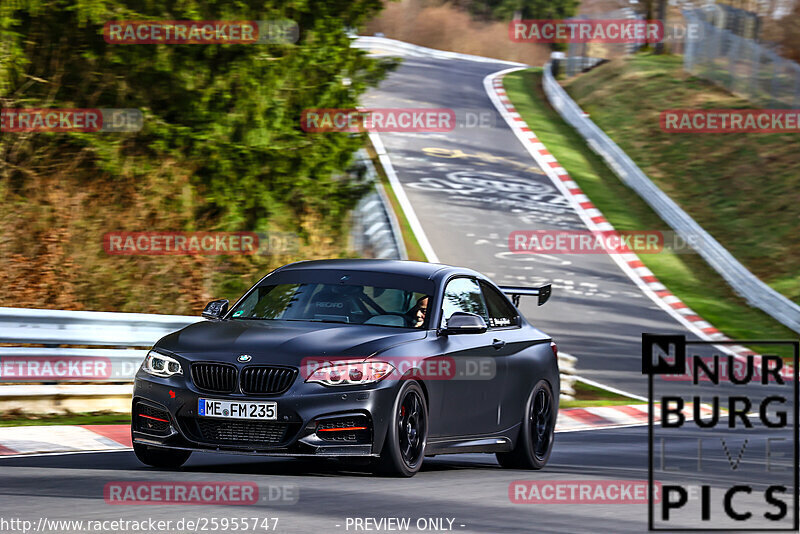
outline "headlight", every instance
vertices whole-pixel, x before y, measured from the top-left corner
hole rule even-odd
[[[179,362],[172,358],[151,350],[148,353],[143,363],[142,368],[144,371],[152,375],[162,377],[169,377],[178,374],[183,374],[182,368]]]
[[[315,370],[306,380],[306,382],[314,382],[330,386],[347,385],[357,385],[378,382],[390,374],[395,369],[392,365],[385,362],[376,361],[372,362],[326,365]]]

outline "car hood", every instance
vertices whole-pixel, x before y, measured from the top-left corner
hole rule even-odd
[[[381,326],[303,322],[236,320],[218,321],[204,321],[190,325],[161,339],[154,348],[165,350],[192,360],[215,360],[234,362],[239,354],[248,354],[252,356],[252,363],[266,363],[298,366],[304,358],[331,357],[366,357],[395,345],[425,338],[427,332]]]

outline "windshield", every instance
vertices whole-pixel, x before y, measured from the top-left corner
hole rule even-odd
[[[407,328],[426,328],[428,323],[427,304],[430,299],[425,294],[403,289],[356,285],[313,283],[289,283],[285,284],[259,286],[232,310],[230,318],[237,320],[285,320],[331,322],[349,324],[363,324]]]

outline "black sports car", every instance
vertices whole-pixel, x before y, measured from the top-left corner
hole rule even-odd
[[[469,269],[410,261],[366,260],[301,261],[279,268],[260,280],[230,310],[226,299],[207,304],[202,321],[160,339],[148,354],[136,376],[132,404],[132,435],[136,455],[143,463],[160,467],[180,467],[194,450],[266,455],[370,458],[380,472],[410,476],[419,470],[425,455],[473,452],[496,453],[501,466],[540,470],[550,455],[558,407],[559,381],[556,346],[550,337],[529,324],[516,308],[520,295],[538,296],[540,306],[549,298],[551,288],[499,288],[483,275]]]

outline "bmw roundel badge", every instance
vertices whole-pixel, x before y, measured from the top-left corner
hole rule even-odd
[[[252,356],[248,354],[242,354],[237,357],[238,362],[245,363],[249,362],[252,360]]]

